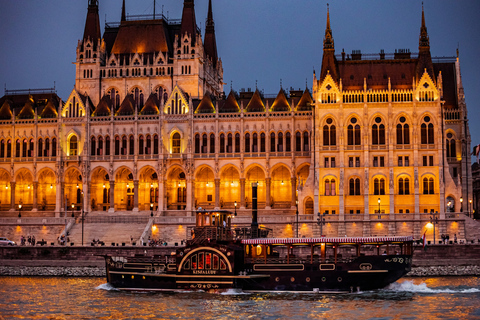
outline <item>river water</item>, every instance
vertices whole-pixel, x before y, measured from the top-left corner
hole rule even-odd
[[[239,292],[229,292],[225,294],[198,293],[177,293],[173,294],[153,293],[128,293],[115,290],[105,282],[105,278],[62,278],[40,277],[0,277],[0,313],[4,319],[189,319],[351,319],[359,320],[364,319],[480,319],[480,277],[470,277],[404,278],[384,289],[350,294],[301,294],[281,293],[247,294]]]

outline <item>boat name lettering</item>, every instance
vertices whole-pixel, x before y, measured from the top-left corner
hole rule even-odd
[[[397,263],[397,262],[401,264],[405,262],[406,263],[408,264],[408,259],[400,258],[394,257],[396,258],[389,259],[385,259],[385,262],[390,262]]]
[[[216,274],[217,272],[218,271],[212,270],[193,270],[193,274]]]
[[[189,288],[194,289],[218,289],[219,287],[218,285],[214,284],[193,284],[189,286],[191,287]]]

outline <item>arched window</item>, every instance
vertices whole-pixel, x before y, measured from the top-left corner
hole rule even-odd
[[[208,139],[207,134],[203,134],[202,137],[202,153],[205,154],[207,153],[208,149]]]
[[[277,150],[278,152],[282,152],[284,151],[283,148],[283,133],[281,132],[278,133]]]
[[[28,143],[27,139],[23,139],[22,144],[22,157],[27,157]]]
[[[106,138],[105,151],[105,155],[109,156],[110,154],[110,138],[108,135]]]
[[[271,138],[270,145],[271,149],[270,152],[275,152],[275,134],[273,131],[271,134],[270,140]]]
[[[143,155],[144,153],[144,139],[143,135],[140,135],[139,140],[139,155]]]
[[[229,133],[228,136],[227,147],[227,151],[228,153],[232,153],[233,151],[233,137],[231,133]]]
[[[0,158],[4,158],[5,156],[5,140],[1,140],[0,143]]]
[[[265,133],[262,132],[260,136],[260,152],[266,152],[266,137]]]
[[[172,141],[172,153],[176,153],[177,154],[181,152],[181,137],[179,133],[177,132],[173,134]]]
[[[197,154],[201,153],[200,152],[200,138],[199,134],[195,134],[195,148],[194,152]]]
[[[309,133],[308,131],[304,131],[303,136],[303,150],[305,151],[309,151]]]
[[[291,136],[290,132],[287,132],[286,135],[286,146],[285,151],[287,152],[291,152]]]
[[[325,182],[325,195],[328,196],[335,196],[336,194],[335,179],[326,179]]]
[[[433,178],[426,178],[426,176],[423,180],[423,194],[434,194],[434,182]]]
[[[43,155],[43,140],[41,137],[38,142],[38,157],[42,157]]]
[[[222,133],[220,136],[220,151],[218,152],[222,153],[225,153],[225,135]]]
[[[349,181],[349,195],[360,195],[360,179],[358,178],[351,178]]]
[[[33,157],[34,155],[34,142],[33,138],[31,138],[29,144],[28,157]]]
[[[72,156],[76,156],[77,154],[77,147],[78,149],[77,142],[77,137],[78,136],[74,135],[70,138],[69,148],[70,152],[69,155]]]
[[[9,139],[7,142],[7,158],[11,158],[12,148],[12,141]]]
[[[211,154],[215,154],[215,144],[216,146],[215,139],[215,134],[211,133],[213,134],[210,134],[210,152]]]
[[[455,139],[447,139],[446,141],[447,157],[456,158],[456,143]],[[447,136],[448,137],[449,135],[452,136],[450,132]]]
[[[237,133],[235,135],[235,152],[238,153],[240,152],[240,135],[241,134]]]
[[[244,148],[246,153],[249,153],[250,151],[250,135],[251,134],[247,133],[245,135],[245,140],[244,144],[245,142]]]
[[[380,179],[376,178],[374,180],[374,195],[385,195],[385,179],[381,178]]]
[[[134,142],[135,140],[133,135],[130,135],[129,138],[129,153],[130,155],[134,155],[135,153],[135,142]]]
[[[297,152],[301,152],[301,134],[300,132],[296,132],[295,143],[295,151]]]
[[[120,139],[117,135],[115,138],[115,155],[120,155]]]
[[[397,144],[399,145],[403,144],[407,145],[410,144],[409,135],[409,126],[406,122],[406,118],[402,116],[399,120],[401,122],[396,125]]]
[[[52,157],[56,157],[57,146],[56,145],[56,138],[53,138],[52,141]]]
[[[122,147],[121,154],[123,155],[127,155],[127,138],[128,137],[124,136],[122,138]]]
[[[258,152],[258,137],[257,133],[253,133],[252,140],[252,152]]]
[[[93,137],[91,139],[91,156],[95,156],[96,154],[96,139],[97,138]]]
[[[329,117],[326,121],[326,123],[323,128],[323,142],[324,146],[332,146],[336,145],[336,128],[334,124],[333,126],[333,120]]]
[[[409,189],[409,179],[407,178],[400,178],[398,181],[398,190],[399,190],[398,194],[403,195],[408,195],[410,194]]]
[[[372,125],[372,144],[375,145],[384,145],[385,143],[385,127],[380,117],[376,117],[375,120],[375,124]]]
[[[421,144],[434,144],[434,126],[431,122],[431,120],[429,116],[425,116],[423,120],[425,122],[421,124]]]
[[[98,140],[98,144],[97,155],[102,156],[104,154],[103,149],[103,137],[100,136]]]
[[[152,150],[152,146],[151,135],[147,135],[146,140],[146,146],[145,153],[148,155],[150,155]]]
[[[155,155],[158,155],[159,151],[159,139],[157,134],[155,134],[154,137],[154,141],[153,144],[154,142],[153,150],[155,151],[153,151]]]
[[[50,141],[48,137],[46,140],[45,138],[45,145],[44,156],[46,157],[50,156]]]
[[[20,156],[21,146],[20,141],[18,138],[16,141],[15,147],[16,149],[15,155],[18,159]]]

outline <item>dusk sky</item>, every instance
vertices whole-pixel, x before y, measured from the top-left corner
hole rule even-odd
[[[281,80],[284,88],[312,88],[313,69],[320,71],[322,54],[322,45],[326,21],[327,1],[309,0],[243,0],[239,1],[213,0],[213,6],[218,52],[223,62],[225,90],[228,94],[232,81],[234,90],[254,88],[257,80],[259,89],[268,94],[278,94]],[[0,85],[9,89],[49,88],[55,85],[59,96],[66,101],[75,83],[75,62],[77,41],[82,38],[87,10],[88,0],[67,0],[37,1],[31,0],[0,0]],[[330,14],[336,53],[360,50],[364,53],[378,53],[382,49],[391,54],[397,49],[408,49],[412,52],[418,52],[422,5],[421,1],[406,0],[398,1],[371,0],[367,1],[330,1]],[[431,0],[424,1],[426,25],[429,33],[432,57],[445,56],[454,57],[459,46],[462,76],[469,113],[472,146],[480,143],[480,126],[475,124],[480,117],[479,63],[480,43],[480,1],[475,0],[463,1]],[[120,21],[122,0],[100,0],[100,21],[103,33],[105,18],[107,22]],[[183,4],[181,0],[157,0],[157,14],[162,12],[171,19],[181,19]],[[153,14],[153,0],[126,0],[127,15]],[[204,30],[209,0],[196,0],[195,4],[197,23]]]

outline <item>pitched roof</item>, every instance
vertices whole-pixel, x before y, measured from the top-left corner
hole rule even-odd
[[[184,0],[184,4],[182,16],[181,27],[181,38],[186,34],[192,38],[192,47],[195,46],[196,40],[196,32],[197,28],[195,14],[194,4],[194,0]],[[180,42],[180,37],[179,40]]]
[[[276,98],[272,105],[270,110],[275,112],[276,111],[291,111],[291,108],[288,102],[283,89],[280,89],[279,93],[278,93]]]
[[[249,112],[265,112],[265,107],[259,92],[257,88],[256,90],[248,104],[246,108],[246,111]]]
[[[238,103],[236,99],[235,92],[231,90],[226,100],[220,102],[219,105],[218,110],[219,108],[219,113],[233,113],[240,112],[240,108]]]
[[[48,100],[48,101],[44,108],[40,114],[40,118],[56,118],[58,115],[57,111],[58,107],[58,101],[52,98]]]
[[[19,119],[33,119],[35,115],[34,107],[35,103],[32,96],[30,96],[28,100],[25,103],[23,107],[17,117]]]
[[[141,115],[146,115],[159,114],[159,107],[160,103],[156,94],[152,92],[140,112]]]
[[[310,93],[308,89],[305,89],[305,90],[301,98],[296,107],[296,111],[308,111],[312,110],[312,106],[311,105],[313,101],[313,100]]]
[[[112,102],[110,96],[108,95],[104,95],[97,106],[96,110],[92,113],[92,116],[109,116],[111,113],[112,106]]]
[[[207,91],[204,96],[197,108],[196,108],[195,112],[196,114],[207,113],[215,113],[215,108],[210,95],[211,95],[210,92]]]
[[[12,117],[12,101],[9,100],[5,100],[3,104],[0,108],[0,120],[10,120]]]
[[[98,1],[93,1],[91,0],[89,4],[86,20],[83,39],[87,39],[89,38],[94,41],[94,45],[96,45],[96,40],[101,39],[101,32],[99,19],[98,8]]]
[[[128,94],[123,101],[120,106],[116,113],[116,115],[133,115],[135,112],[134,105],[135,103],[133,99],[133,95],[129,94]]]

